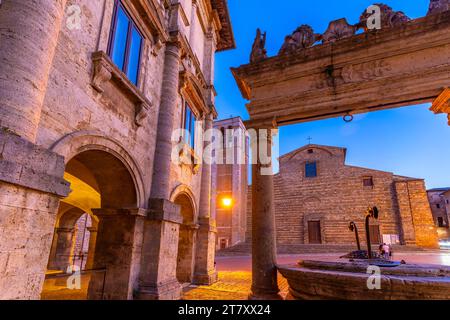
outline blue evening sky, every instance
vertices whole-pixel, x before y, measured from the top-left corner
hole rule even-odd
[[[337,118],[288,126],[280,128],[280,154],[285,154],[308,143],[308,136],[312,137],[311,143],[343,147],[347,147],[347,164],[387,171],[397,174],[425,179],[427,188],[450,187],[450,128],[447,124],[446,115],[434,115],[429,109],[429,105],[413,106],[358,115],[352,123],[347,124],[341,118]],[[251,46],[255,36],[255,31],[258,27],[267,32],[267,41],[266,46],[269,56],[276,55],[283,42],[285,36],[302,24],[310,24],[317,34],[325,31],[330,21],[344,17],[352,24],[357,22],[361,13],[371,4],[378,1],[358,0],[323,0],[317,1],[295,0],[276,1],[270,0],[228,0],[237,45],[237,49],[219,53],[216,57],[216,78],[215,83],[218,93],[216,104],[221,119],[240,115],[244,120],[249,118],[245,105],[247,101],[243,99],[231,74],[230,68],[248,63]],[[404,11],[410,18],[424,17],[428,8],[429,0],[387,0],[383,2],[398,10]]]

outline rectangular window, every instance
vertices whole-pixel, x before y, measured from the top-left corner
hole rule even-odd
[[[443,227],[445,226],[444,219],[442,217],[438,217],[438,227]]]
[[[374,183],[373,182],[373,178],[371,177],[366,177],[364,178],[363,179],[363,186],[366,187],[373,187]]]
[[[192,111],[192,110],[188,104],[189,103],[185,103],[184,114],[184,128],[186,131],[185,138],[184,136],[185,143],[189,145],[192,149],[194,149],[195,143],[195,125],[196,119],[195,115]]]
[[[436,204],[436,206],[439,210],[440,208],[440,204]]]
[[[141,52],[143,38],[137,27],[124,7],[120,0],[115,0],[115,5],[108,53],[115,65],[126,74],[129,79],[133,84],[137,85],[139,72]]]
[[[305,165],[305,177],[308,178],[317,177],[317,166],[316,162],[307,162]]]

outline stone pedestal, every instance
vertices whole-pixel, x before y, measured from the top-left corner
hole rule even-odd
[[[249,299],[257,300],[262,299],[280,299],[279,290],[277,282],[276,255],[276,247],[275,222],[273,198],[273,177],[271,160],[268,164],[261,163],[261,155],[266,155],[269,159],[271,155],[272,136],[269,128],[256,130],[256,134],[251,142],[252,144],[253,159],[256,159],[256,164],[252,164],[252,283],[251,292]]]
[[[182,221],[179,206],[167,200],[159,199],[152,199],[150,202],[150,209],[145,224],[141,266],[139,282],[139,289],[135,296],[136,299],[145,300],[172,300],[181,298],[181,286],[176,278],[178,249],[179,231],[180,225]]]
[[[38,299],[40,296],[51,247],[57,211],[59,204],[59,198],[66,196],[69,192],[69,184],[63,180],[64,168],[64,159],[60,156],[37,146],[15,135],[0,130],[0,271],[0,299]]]
[[[133,293],[137,288],[139,271],[141,256],[145,211],[141,209],[93,209],[93,213],[100,218],[99,222],[93,267],[94,272],[92,273],[88,291],[88,300],[126,300],[133,299]]]
[[[215,245],[217,233],[215,222],[210,218],[199,218],[199,227],[197,235],[197,246],[195,266],[194,272],[193,283],[199,285],[210,285],[214,283],[218,280],[218,274],[215,265]]]

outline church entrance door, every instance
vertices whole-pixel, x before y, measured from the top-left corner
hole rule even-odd
[[[320,244],[322,243],[321,236],[321,232],[320,221],[308,221],[308,227],[309,243],[312,244]]]

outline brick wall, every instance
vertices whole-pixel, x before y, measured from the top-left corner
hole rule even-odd
[[[377,206],[380,212],[379,220],[370,222],[374,225],[379,225],[380,235],[397,235],[402,243],[416,244],[426,246],[435,246],[437,242],[436,232],[433,226],[430,208],[426,199],[426,193],[423,181],[393,175],[392,173],[345,165],[346,149],[342,148],[309,145],[280,157],[280,171],[274,178],[274,193],[277,239],[278,244],[301,244],[309,242],[308,231],[308,221],[320,221],[322,243],[331,244],[345,244],[354,243],[354,234],[348,230],[349,221],[354,221],[358,226],[361,242],[365,244],[364,218],[367,206]],[[305,162],[317,162],[317,177],[305,178]],[[247,240],[250,240],[251,220],[251,186],[248,191],[247,212]],[[371,178],[374,186],[363,186],[363,178]]]

